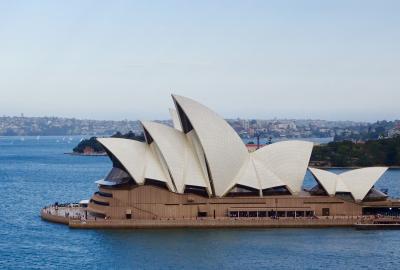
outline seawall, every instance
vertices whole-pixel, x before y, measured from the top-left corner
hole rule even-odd
[[[41,217],[42,219],[50,222],[64,224],[69,225],[69,218],[67,217],[56,215],[54,215],[45,211],[46,210],[42,210],[41,213]]]
[[[355,221],[354,219],[307,219],[302,220],[298,219],[262,220],[263,219],[253,220],[241,220],[217,219],[215,220],[128,220],[106,220],[88,221],[70,220],[69,225],[72,228],[87,229],[154,229],[177,228],[312,228],[335,227],[349,227],[354,225]]]

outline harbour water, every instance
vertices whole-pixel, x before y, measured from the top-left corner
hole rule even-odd
[[[56,202],[74,202],[88,198],[96,189],[94,181],[103,177],[112,166],[107,157],[87,157],[66,155],[78,142],[80,138],[46,137],[0,137],[0,179],[1,187],[0,206],[0,269],[200,269],[356,269],[360,268],[373,269],[400,269],[400,231],[359,231],[352,229],[251,229],[229,230],[74,230],[65,226],[45,222],[40,219],[39,212],[43,206]],[[387,188],[391,196],[400,197],[400,170],[389,170],[376,186],[380,188]],[[307,173],[305,186],[310,187],[314,183],[311,176]]]

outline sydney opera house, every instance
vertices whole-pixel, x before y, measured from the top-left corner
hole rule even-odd
[[[99,189],[85,205],[85,221],[74,221],[74,225],[93,224],[100,221],[117,226],[143,221],[141,224],[174,223],[185,220],[187,227],[211,219],[216,226],[220,220],[222,226],[233,225],[248,220],[257,221],[259,225],[270,220],[288,220],[292,219],[309,220],[333,217],[344,217],[340,220],[347,220],[351,217],[384,214],[388,211],[399,211],[400,202],[391,199],[373,186],[388,168],[375,167],[352,170],[338,174],[308,166],[314,143],[303,141],[286,141],[273,143],[250,153],[241,139],[226,121],[210,109],[189,98],[173,95],[174,109],[170,110],[173,122],[173,127],[154,122],[141,121],[146,142],[115,138],[98,138],[112,161],[113,167],[105,178],[96,182]],[[303,182],[308,169],[315,178],[316,184],[314,188],[307,190],[303,188]]]

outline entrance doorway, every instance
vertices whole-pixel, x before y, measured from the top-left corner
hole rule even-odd
[[[127,209],[126,212],[126,219],[132,219],[132,210],[131,209]]]
[[[328,208],[322,208],[322,216],[330,216],[330,209]]]
[[[200,212],[199,210],[198,215],[198,217],[207,217],[207,212]]]

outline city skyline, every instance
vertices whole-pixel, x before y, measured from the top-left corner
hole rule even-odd
[[[400,120],[392,121],[383,121],[372,123],[348,121],[336,121],[301,119],[248,119],[239,118],[235,119],[225,119],[244,140],[258,136],[265,138],[271,137],[274,138],[335,138],[341,140],[346,139],[358,141],[363,140],[397,136],[400,132]],[[49,117],[3,117],[0,117],[0,136],[15,136],[82,135],[111,135],[117,132],[126,133],[131,131],[138,135],[142,132],[142,127],[139,120],[123,120],[119,121],[84,119]],[[164,124],[171,127],[174,121],[170,119],[168,120],[153,120],[156,122]]]
[[[399,1],[374,2],[370,1],[338,1],[322,4],[318,1],[292,1],[276,3],[257,1],[249,3],[204,1],[200,3],[164,2],[145,3],[120,1],[111,4],[99,1],[41,1],[42,4],[0,1],[0,59],[0,95],[0,115],[57,116],[84,119],[118,120],[123,119],[168,119],[164,108],[173,106],[168,98],[171,93],[184,95],[208,104],[224,118],[284,118],[368,121],[400,119],[400,111],[395,101],[400,98],[398,69],[400,61]]]

